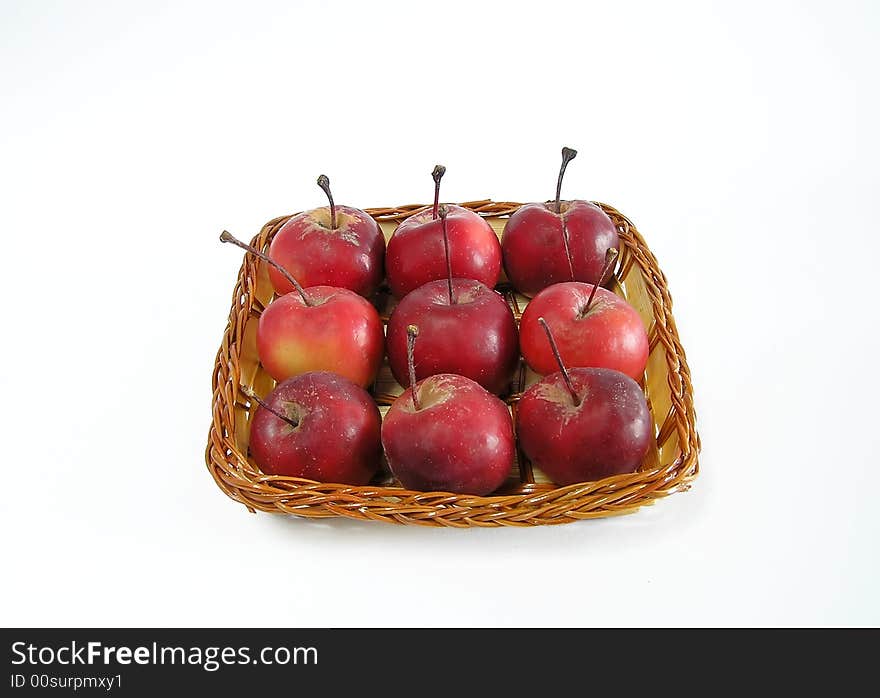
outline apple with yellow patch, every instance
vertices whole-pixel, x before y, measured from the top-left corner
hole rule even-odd
[[[256,340],[259,359],[266,371],[278,382],[312,371],[329,371],[342,376],[365,388],[374,382],[382,362],[384,350],[384,334],[382,322],[375,307],[363,297],[347,289],[330,286],[316,286],[305,289],[286,269],[260,250],[238,240],[224,230],[220,240],[231,243],[259,257],[283,276],[295,291],[281,296],[268,305],[259,318]]]

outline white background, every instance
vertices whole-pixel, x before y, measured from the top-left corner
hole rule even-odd
[[[0,11],[0,220],[4,296],[0,366],[2,453],[0,623],[10,625],[877,625],[880,621],[880,466],[877,291],[880,11],[874,2],[635,3],[186,3],[34,2],[2,0]],[[448,165],[443,199],[542,200],[552,196],[561,145],[578,147],[563,193],[613,203],[636,222],[668,275],[679,327],[692,369],[704,452],[696,486],[629,517],[535,529],[441,530],[249,514],[217,489],[202,461],[210,415],[210,376],[242,254],[216,241],[223,227],[250,238],[268,218],[322,204],[316,174],[330,174],[338,202],[363,207],[428,201],[434,163]]]

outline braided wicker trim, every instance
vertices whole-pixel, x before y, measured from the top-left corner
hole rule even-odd
[[[246,256],[235,285],[229,320],[216,359],[213,376],[212,420],[206,452],[206,465],[220,489],[250,510],[314,517],[338,516],[395,523],[455,527],[519,526],[556,524],[629,513],[664,496],[686,489],[699,472],[698,457],[700,442],[696,429],[691,377],[672,313],[672,302],[662,270],[635,226],[614,208],[599,204],[617,225],[622,247],[621,279],[634,271],[641,274],[651,305],[654,322],[650,332],[652,352],[661,343],[668,373],[671,407],[667,415],[653,415],[659,427],[657,442],[662,445],[673,432],[677,433],[680,452],[670,463],[592,482],[560,487],[532,482],[530,477],[513,491],[484,497],[436,492],[420,492],[385,486],[352,486],[322,483],[297,478],[263,475],[235,445],[236,409],[247,407],[247,399],[240,394],[241,374],[239,363],[246,325],[263,310],[255,295],[258,264],[250,255]],[[521,203],[480,200],[460,204],[486,217],[506,216],[516,210]],[[366,210],[378,221],[398,221],[429,207],[421,204]],[[269,221],[251,243],[263,250],[289,215]],[[376,394],[377,403],[388,404],[390,397]],[[513,410],[519,395],[509,398]]]

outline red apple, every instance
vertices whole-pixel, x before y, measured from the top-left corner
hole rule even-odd
[[[421,332],[415,355],[415,372],[417,380],[434,374],[451,373],[462,375],[472,379],[491,392],[498,394],[506,392],[518,362],[519,353],[516,323],[512,311],[501,295],[477,281],[466,279],[448,278],[430,282],[407,294],[394,309],[388,322],[386,343],[390,367],[396,380],[405,387],[409,386],[407,356],[407,327],[416,324]],[[441,207],[441,224],[448,221],[447,207]]]
[[[590,202],[582,200],[560,201],[562,177],[568,162],[576,156],[576,151],[564,147],[562,164],[557,184],[556,201],[526,204],[513,213],[505,226],[501,242],[505,272],[513,285],[519,292],[531,297],[552,284],[567,281],[579,281],[594,284],[598,283],[606,250],[619,247],[618,233],[612,220],[601,208]]]
[[[563,359],[570,367],[600,367],[618,370],[638,381],[642,378],[648,358],[649,344],[644,325],[637,311],[623,299],[606,289],[578,282],[568,282],[554,285],[543,290],[527,305],[520,322],[520,348],[525,361],[536,372],[543,375],[557,371],[557,365],[550,346],[538,321],[538,317],[544,317],[555,335]]]
[[[407,389],[391,406],[382,423],[381,436],[389,468],[406,489],[481,495],[489,494],[502,485],[512,468],[514,455],[514,438],[510,413],[503,402],[470,379],[454,374],[441,374],[429,377],[415,384],[415,396],[412,388]]]
[[[380,415],[376,404],[365,390],[344,377],[328,372],[309,372],[289,379],[279,384],[263,401],[247,389],[244,393],[260,403],[252,417],[250,432],[250,451],[257,464],[265,474],[290,476],[325,482],[366,485],[377,471],[381,462]]]
[[[435,186],[435,200],[433,208],[411,216],[400,224],[389,241],[386,258],[386,270],[388,283],[395,297],[400,298],[427,282],[444,278],[446,273],[439,213],[439,182],[445,169],[438,165],[434,170]],[[460,206],[448,205],[448,235],[453,276],[457,278],[474,279],[491,288],[496,285],[501,271],[501,247],[497,237],[490,225],[476,213]]]
[[[385,250],[385,240],[382,232],[375,220],[362,210],[345,206],[335,206],[329,187],[329,180],[324,174],[317,181],[328,196],[330,206],[307,211],[291,217],[275,235],[269,249],[269,255],[292,274],[306,288],[314,286],[331,286],[349,289],[358,294],[369,297],[382,281]],[[280,295],[292,292],[294,288],[277,269],[270,267],[269,276],[275,290]]]
[[[620,297],[600,287],[572,281],[547,287],[531,300],[520,320],[520,350],[526,362],[535,372],[545,375],[556,370],[557,364],[553,351],[539,322],[540,317],[546,318],[559,344],[563,359],[567,366],[613,368],[637,380],[641,379],[648,361],[648,336],[637,310]],[[610,247],[605,255],[605,266],[599,277],[600,284],[610,277],[617,259],[617,249]]]
[[[572,368],[570,372],[571,381],[580,401],[577,405],[565,385],[560,372],[553,373],[530,387],[521,398],[517,410],[517,432],[521,449],[531,462],[557,484],[568,485],[636,471],[642,462],[653,436],[651,419],[644,395],[636,382],[618,371],[600,368]]]
[[[376,309],[366,299],[350,290],[328,286],[318,286],[303,290],[296,279],[264,253],[236,239],[224,231],[221,240],[235,244],[258,256],[282,273],[296,290],[273,300],[259,318],[256,340],[259,359],[266,371],[278,382],[310,371],[331,371],[365,387],[372,384],[382,363],[384,348],[383,325]]]
[[[603,368],[566,368],[560,358],[558,366],[561,370],[546,376],[527,390],[518,403],[516,423],[520,447],[531,462],[557,484],[567,485],[637,471],[654,437],[651,417],[644,395],[636,382],[619,371]],[[541,323],[547,333],[548,344],[554,346],[553,337],[545,323]]]
[[[557,338],[562,356],[567,364],[574,367],[603,367],[618,370],[635,379],[641,379],[647,362],[649,346],[644,326],[638,313],[626,301],[603,288],[598,288],[593,303],[587,309],[586,302],[594,288],[588,284],[569,282],[552,286],[539,293],[527,306],[520,323],[520,346],[525,362],[536,372],[543,375],[556,371],[556,364],[548,343],[537,322],[538,316],[544,316]]]
[[[511,310],[500,294],[473,280],[453,279],[454,303],[450,303],[446,280],[430,282],[408,294],[393,310],[387,327],[387,349],[390,367],[395,379],[404,387],[408,386],[406,348],[406,332],[409,325],[419,325],[420,339],[415,356],[417,381],[433,374],[452,373],[468,377],[496,395],[507,391],[519,357],[516,323]]]

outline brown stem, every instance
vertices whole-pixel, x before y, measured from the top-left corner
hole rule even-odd
[[[329,178],[323,174],[318,177],[317,182],[318,186],[324,191],[329,201],[331,217],[331,229],[337,229],[337,224],[336,209],[333,197],[331,192]]]
[[[565,252],[569,268],[571,281],[575,281],[572,256],[570,249],[570,242],[565,219],[565,216],[559,216],[562,224],[562,233]]]
[[[231,235],[229,232],[224,230],[220,237],[221,242],[234,244],[244,250],[251,253],[272,266],[282,274],[288,282],[292,284],[301,297],[304,303],[308,306],[313,306],[314,304],[303,288],[291,274],[282,266],[272,259],[266,254],[249,244],[245,243]]]
[[[432,220],[437,220],[439,213],[439,200],[440,182],[446,171],[445,165],[436,165],[432,172],[432,177],[435,183],[434,202],[432,212]]]
[[[250,387],[242,386],[241,391],[249,398],[257,402],[260,406],[268,411],[291,426],[295,428],[299,427],[299,422],[288,417],[269,405],[256,394]]]
[[[449,301],[450,305],[454,305],[456,302],[453,293],[451,254],[450,253],[447,228],[448,207],[444,205],[439,208],[439,213],[441,220],[441,225],[447,271],[447,281]]]
[[[578,151],[567,147],[562,147],[562,161],[558,177],[555,201],[555,212],[560,213],[560,208],[561,188],[563,179],[568,163],[576,157]]]
[[[220,237],[220,241],[226,243],[231,243],[253,254],[275,268],[291,283],[302,298],[303,302],[308,306],[314,306],[312,301],[303,288],[287,270],[264,253],[252,246],[237,239],[227,231],[224,230]]]
[[[407,328],[407,356],[410,386],[412,393],[414,405],[417,411],[421,409],[420,401],[416,384],[416,379],[414,357],[414,352],[415,340],[419,333],[419,328],[415,325],[409,325]]]
[[[567,369],[562,360],[559,350],[552,333],[548,325],[543,317],[539,317],[538,321],[543,328],[550,344],[552,351],[561,371],[565,383],[573,399],[575,406],[579,406],[581,401],[574,387]]]
[[[589,310],[597,290],[606,280],[609,274],[612,270],[618,256],[618,248],[610,247],[606,250],[604,267],[597,282],[593,287],[589,296],[586,304],[581,312],[581,317],[585,317]]]

